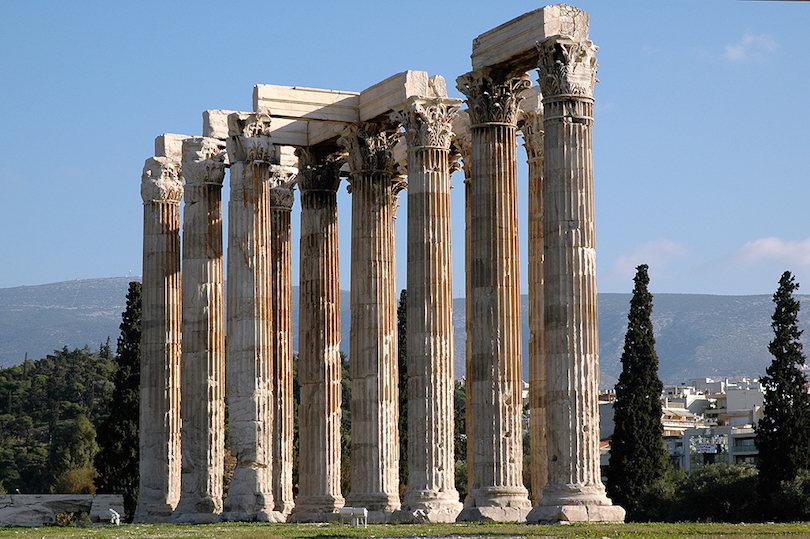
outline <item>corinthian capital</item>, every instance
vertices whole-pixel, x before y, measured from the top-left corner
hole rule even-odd
[[[338,140],[338,145],[348,150],[348,161],[352,174],[367,172],[386,172],[394,175],[396,164],[393,149],[398,139],[398,134],[390,124],[361,122],[346,127]]]
[[[553,36],[537,44],[539,53],[538,68],[539,75],[538,79],[544,98],[563,95],[579,97],[592,97],[596,80],[597,62],[595,53],[598,48],[590,40],[576,41],[568,36]]]
[[[487,68],[483,68],[478,70],[468,73],[457,78],[457,89],[465,95],[472,126],[490,123],[516,125],[521,92],[531,85],[527,75],[513,76],[505,75],[501,72]]]
[[[324,191],[336,193],[339,187],[340,179],[340,170],[347,157],[341,153],[332,154],[319,160],[308,148],[298,148],[295,153],[299,158],[298,186],[302,192],[315,191]]]
[[[182,146],[182,175],[187,185],[204,184],[211,184],[222,185],[225,174],[225,141],[208,137],[191,137],[184,140]]]
[[[143,168],[141,190],[142,198],[144,203],[159,203],[164,202],[178,204],[183,196],[183,185],[180,179],[180,165],[177,160],[166,157],[152,157],[147,159]]]
[[[269,205],[271,209],[290,211],[294,202],[294,192],[292,188],[284,187],[275,187],[270,189],[269,190]]]
[[[405,139],[409,149],[429,147],[448,150],[450,146],[452,133],[452,121],[460,108],[460,101],[443,98],[424,99],[420,98],[411,98],[403,109],[391,113],[391,120],[404,128]]]
[[[524,92],[524,99],[521,103],[520,109],[521,109],[518,121],[518,126],[522,133],[527,154],[529,160],[538,159],[542,159],[544,155],[543,109],[542,100],[542,96],[537,85]]]
[[[228,152],[231,162],[244,161],[258,161],[270,164],[279,164],[279,157],[277,149],[271,140],[270,117],[264,113],[233,113],[228,116],[228,130],[229,138],[227,142]]]

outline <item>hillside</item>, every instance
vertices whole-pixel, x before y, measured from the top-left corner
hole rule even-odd
[[[770,319],[773,307],[770,296],[733,296],[658,294],[654,297],[653,323],[655,327],[661,379],[668,383],[677,383],[701,376],[745,375],[760,376],[770,361],[766,345],[771,338]],[[27,353],[29,358],[38,359],[64,346],[71,348],[89,346],[94,350],[109,337],[115,344],[129,278],[80,280],[36,286],[0,289],[0,366],[20,364]],[[599,310],[601,387],[612,387],[621,369],[619,360],[623,344],[630,294],[599,294]],[[463,377],[465,341],[463,298],[454,301],[455,353],[455,376]],[[343,323],[341,348],[348,353],[349,343],[349,293],[345,290],[341,294]],[[294,322],[293,347],[297,349],[298,342],[297,317],[298,291],[296,287],[293,292]],[[524,295],[522,305],[523,315],[524,359],[528,341],[527,299]],[[810,329],[807,317],[800,317],[801,328]],[[798,296],[808,305],[810,296]],[[524,378],[528,370],[524,364]]]

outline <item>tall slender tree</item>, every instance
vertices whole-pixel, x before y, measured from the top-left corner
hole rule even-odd
[[[650,318],[653,306],[652,297],[647,288],[649,281],[647,265],[639,265],[634,280],[635,284],[628,317],[628,327],[621,361],[623,366],[616,388],[616,399],[614,403],[614,416],[615,426],[612,439],[608,474],[607,491],[612,500],[626,509],[630,520],[645,487],[664,475],[668,463],[662,437],[663,429],[661,420],[662,412],[661,397],[663,385],[658,376],[658,359],[654,348],[655,342],[652,323]]]
[[[400,489],[401,495],[407,486],[408,476],[408,455],[407,451],[408,443],[408,381],[407,358],[407,288],[401,291],[397,312],[398,338],[398,368],[399,378],[398,382],[399,392],[399,414],[398,425],[400,440],[400,456],[399,465]]]
[[[139,492],[139,416],[140,380],[141,301],[142,286],[140,282],[131,282],[127,295],[126,310],[122,313],[121,334],[118,340],[116,360],[118,367],[115,377],[115,386],[112,396],[105,406],[111,415],[98,427],[97,440],[100,449],[95,458],[95,466],[98,473],[96,484],[99,493],[110,493],[123,494],[127,522],[133,518]]]
[[[780,482],[794,479],[799,471],[810,469],[810,395],[807,391],[807,379],[799,368],[806,362],[800,339],[802,331],[798,329],[798,314],[801,303],[792,295],[799,286],[788,270],[780,277],[779,286],[773,297],[775,309],[772,319],[774,338],[767,347],[774,358],[761,381],[765,389],[764,406],[764,417],[756,427],[756,446],[759,453],[759,490],[767,504],[773,494],[781,491]]]

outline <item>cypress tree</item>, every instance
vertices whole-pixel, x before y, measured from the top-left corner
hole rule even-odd
[[[407,359],[407,288],[401,291],[397,312],[398,338],[398,364],[399,412],[398,425],[400,440],[400,454],[399,467],[400,493],[403,494],[407,486],[408,476],[408,384]]]
[[[141,282],[131,282],[128,290],[126,307],[120,326],[121,334],[118,340],[116,360],[118,367],[115,377],[115,385],[113,393],[106,405],[110,415],[99,427],[97,433],[97,441],[100,449],[95,458],[95,465],[98,475],[95,482],[99,493],[124,494],[125,519],[131,522],[136,506],[139,493],[139,423],[141,312]]]
[[[616,398],[614,404],[615,427],[612,439],[606,488],[609,496],[615,503],[624,507],[630,520],[644,489],[663,476],[667,466],[667,458],[662,439],[663,429],[661,420],[662,412],[661,397],[663,385],[658,376],[658,359],[654,347],[655,342],[652,323],[650,319],[653,307],[652,296],[647,289],[649,282],[648,265],[639,265],[634,279],[635,285],[628,315],[628,327],[621,361],[623,368],[616,386]]]
[[[805,361],[800,340],[802,331],[798,329],[798,313],[800,309],[800,302],[792,296],[798,286],[790,272],[786,270],[780,278],[779,286],[773,297],[775,309],[772,319],[774,337],[768,348],[773,360],[761,381],[765,389],[764,406],[764,417],[756,427],[756,446],[759,453],[759,490],[767,504],[773,495],[781,491],[780,482],[793,480],[801,469],[810,469],[810,396],[807,392],[807,380],[800,368]]]

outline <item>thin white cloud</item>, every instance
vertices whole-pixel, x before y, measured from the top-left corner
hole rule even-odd
[[[634,250],[617,258],[614,263],[611,273],[612,280],[630,281],[635,274],[637,265],[646,264],[650,267],[650,275],[662,274],[669,263],[674,260],[685,258],[688,254],[688,247],[683,243],[677,242],[663,238],[636,245]]]
[[[810,269],[810,238],[800,241],[785,241],[776,237],[769,237],[755,240],[747,243],[732,255],[733,259],[751,266],[764,262],[779,262],[786,266]]]
[[[723,57],[729,61],[762,60],[769,56],[781,47],[772,36],[765,34],[755,35],[747,31],[744,36],[736,43],[726,45]]]

